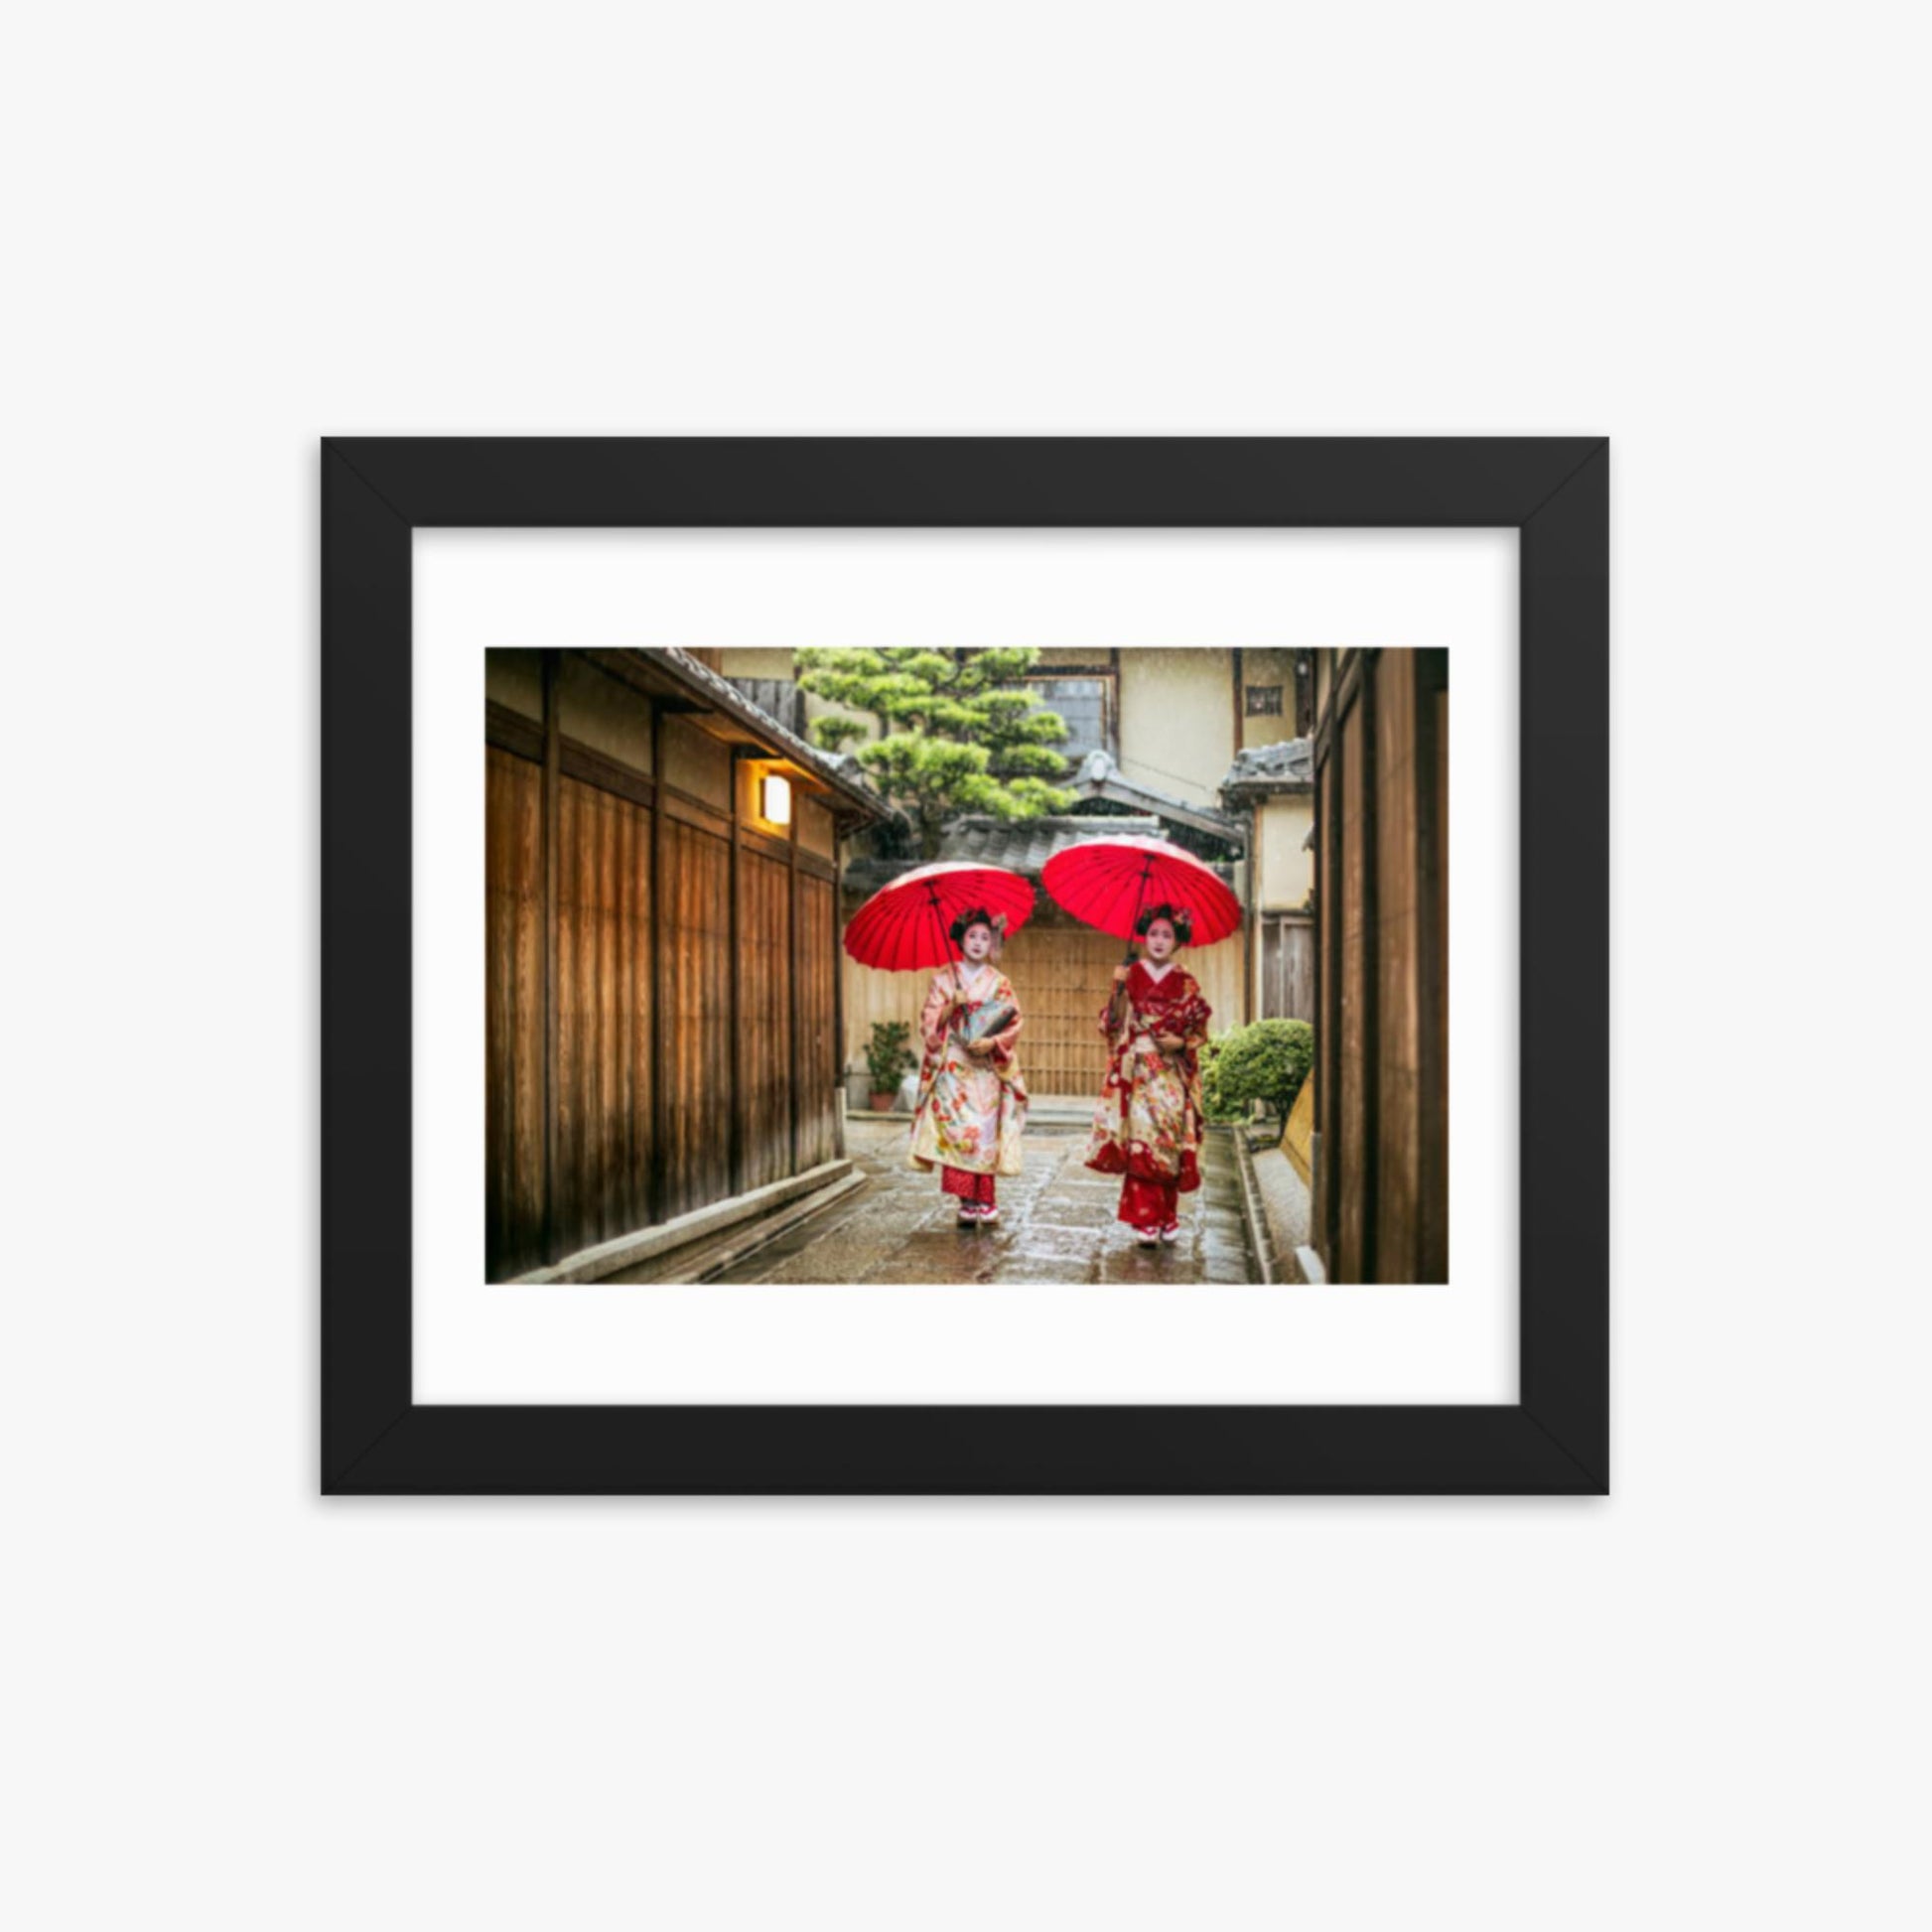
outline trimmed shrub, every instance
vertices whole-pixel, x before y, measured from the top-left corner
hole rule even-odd
[[[1231,1030],[1206,1041],[1201,1057],[1203,1105],[1209,1119],[1227,1121],[1245,1117],[1253,1101],[1259,1100],[1285,1119],[1312,1066],[1313,1050],[1312,1030],[1308,1021],[1269,1019]]]

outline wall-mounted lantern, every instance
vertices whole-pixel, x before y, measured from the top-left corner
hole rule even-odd
[[[778,825],[789,825],[791,821],[792,803],[791,785],[787,778],[777,773],[766,773],[759,778],[759,813],[767,822]]]

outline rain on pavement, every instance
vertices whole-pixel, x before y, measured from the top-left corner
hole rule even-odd
[[[941,1193],[937,1173],[913,1170],[906,1162],[908,1127],[903,1119],[854,1117],[847,1121],[847,1152],[867,1180],[837,1203],[712,1278],[722,1283],[907,1284],[1254,1283],[1261,1279],[1246,1245],[1234,1152],[1225,1133],[1209,1132],[1201,1150],[1202,1187],[1181,1199],[1181,1236],[1174,1244],[1145,1250],[1116,1214],[1121,1182],[1085,1168],[1086,1125],[1065,1117],[1028,1126],[1023,1174],[998,1180],[1000,1219],[988,1227],[960,1227],[954,1201]]]

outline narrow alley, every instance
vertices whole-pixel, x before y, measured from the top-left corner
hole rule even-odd
[[[1180,1240],[1146,1250],[1115,1216],[1121,1183],[1083,1166],[1088,1130],[1070,1116],[1049,1117],[1027,1131],[1024,1173],[999,1180],[1000,1221],[986,1228],[959,1227],[953,1202],[940,1192],[937,1176],[906,1166],[907,1125],[902,1119],[847,1120],[847,1152],[867,1176],[865,1184],[831,1207],[715,1277],[725,1283],[901,1283],[910,1284],[1251,1283],[1262,1279],[1250,1256],[1243,1224],[1234,1155],[1225,1132],[1209,1132],[1201,1152],[1202,1187],[1182,1200]]]

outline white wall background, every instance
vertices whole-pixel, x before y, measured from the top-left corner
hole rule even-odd
[[[34,9],[11,23],[6,77],[5,640],[8,648],[7,1471],[6,1906],[21,1926],[1249,1926],[1902,1924],[1922,1909],[1923,1585],[1924,1170],[1916,773],[1927,699],[1922,48],[1907,10],[1158,7],[436,7]],[[1615,438],[1616,1496],[1601,1504],[960,1505],[323,1504],[316,1491],[317,434],[327,431],[1609,431]]]

